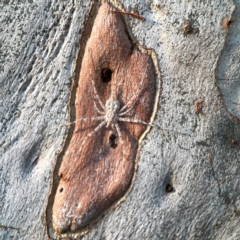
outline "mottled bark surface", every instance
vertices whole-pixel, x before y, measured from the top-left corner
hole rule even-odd
[[[237,7],[235,13],[233,1],[189,1],[179,2],[154,0],[142,2],[136,1],[122,1],[125,10],[136,12],[163,25],[153,25],[134,19],[129,20],[132,31],[139,44],[155,50],[161,67],[162,91],[156,118],[154,123],[168,130],[152,129],[144,140],[140,156],[136,178],[132,190],[124,202],[97,224],[83,239],[239,239],[240,235],[239,223],[240,167],[239,163],[240,137],[238,88],[239,42],[239,15],[240,1],[234,1]],[[57,1],[1,1],[0,6],[0,75],[0,235],[0,239],[47,239],[45,216],[48,197],[51,191],[53,171],[67,134],[67,126],[59,127],[68,122],[68,100],[71,89],[79,44],[91,2],[87,1],[68,2]],[[232,15],[234,22],[229,25],[228,32],[222,25],[223,19]],[[194,104],[197,99],[203,99],[202,112],[196,114]],[[199,32],[183,32],[186,22]]]

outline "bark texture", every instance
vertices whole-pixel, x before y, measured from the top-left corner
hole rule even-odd
[[[120,205],[93,227],[91,232],[80,239],[240,239],[240,233],[240,171],[239,78],[239,27],[240,1],[180,1],[155,0],[153,1],[121,1],[125,9],[162,24],[151,24],[132,18],[127,18],[133,34],[140,44],[148,48],[153,48],[157,55],[162,77],[162,90],[156,118],[154,124],[161,126],[164,130],[153,127],[144,140],[138,164],[138,170],[132,191]],[[0,177],[0,239],[48,239],[45,212],[52,185],[55,166],[68,132],[67,126],[60,126],[68,123],[68,102],[74,73],[81,35],[85,29],[85,22],[91,5],[91,1],[13,1],[5,0],[0,2]],[[204,100],[201,111],[196,115],[194,103],[200,99]],[[232,17],[233,23],[225,22]]]

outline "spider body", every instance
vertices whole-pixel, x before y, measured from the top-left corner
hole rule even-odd
[[[119,117],[118,118],[118,113],[120,106],[120,104],[118,100],[110,98],[106,101],[105,110],[105,120],[107,123],[106,127],[109,127],[111,123],[114,124],[117,122]]]

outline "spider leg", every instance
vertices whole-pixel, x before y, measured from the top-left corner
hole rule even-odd
[[[104,115],[105,115],[105,112],[100,110],[97,106],[95,100],[94,103],[94,107],[99,114]]]
[[[120,113],[122,113],[129,105],[129,103],[130,105],[139,93],[142,85],[146,76],[147,68],[146,66],[145,72],[142,74],[142,78],[140,83],[136,91],[136,92],[124,106],[120,109]]]
[[[86,142],[92,135],[100,130],[106,123],[105,119],[104,121],[99,124],[95,129],[94,127],[94,130],[87,134],[84,138],[80,146],[79,150],[79,154],[80,154],[83,146]]]
[[[91,81],[94,93],[95,97],[94,95],[94,99],[98,100],[99,103],[103,110],[105,110],[105,107],[99,96],[95,87],[94,82],[92,78],[92,72],[91,74]]]
[[[114,97],[117,98],[117,93],[118,95],[120,91],[120,87],[122,87],[125,77],[123,76],[126,76],[127,72],[127,69],[125,68],[121,69],[124,71],[120,71],[119,69],[120,67],[118,63],[115,73],[116,75],[117,73],[117,77],[114,79],[119,79],[121,80],[117,83],[116,84],[116,80],[114,84],[115,84],[115,85],[113,89],[115,90],[113,91],[112,92],[113,99]],[[123,42],[120,47],[121,49],[123,46]]]
[[[143,121],[142,120],[127,118],[118,118],[119,121],[133,123],[145,125],[150,126],[155,126],[151,124]]]
[[[118,123],[116,122],[114,125],[114,126],[116,129],[120,139],[123,145],[124,142],[121,134],[120,128]]]
[[[100,116],[100,117],[84,118],[81,118],[75,121],[68,123],[60,125],[57,127],[52,129],[59,129],[60,127],[69,126],[76,123],[82,121],[86,121],[84,122],[89,121],[96,121],[105,119],[105,118],[104,116]]]
[[[117,78],[115,78],[115,80],[112,85],[111,92],[111,97],[114,99],[118,98],[117,97],[117,89],[119,84],[116,83]],[[118,74],[119,72],[119,66],[118,64],[116,70],[114,74]]]
[[[99,103],[103,110],[104,109],[105,111],[105,107],[97,92],[97,90],[94,84],[93,78],[92,75],[92,70],[90,74],[91,76],[91,81],[93,89],[94,95],[94,99],[98,100]]]
[[[116,122],[114,125],[114,126],[116,129],[119,136],[120,140],[122,144],[122,148],[123,150],[122,149],[123,155],[123,157],[126,158],[126,155],[124,146],[124,142],[120,129],[119,124]]]
[[[93,121],[102,120],[106,118],[103,116],[99,116],[101,117],[97,117],[85,118],[81,118],[75,121],[71,122],[67,124],[61,125],[62,126],[66,126],[82,121],[86,121],[84,122],[91,120],[89,121]]]
[[[97,99],[99,103],[103,110],[105,110],[105,107],[99,96],[95,87],[95,85],[93,79],[92,71],[90,71],[91,81],[94,93],[94,99]],[[91,55],[91,59],[94,69],[96,69],[95,67],[95,63],[94,65],[92,54]],[[89,47],[88,51],[90,54],[90,50],[91,50]]]
[[[122,116],[126,114],[132,110],[134,106],[135,105],[132,106],[128,109],[124,111],[119,113],[119,114],[117,115]]]
[[[118,118],[118,121],[133,123],[145,125],[153,127],[156,127],[164,131],[167,131],[182,135],[186,135],[191,137],[191,134],[182,132],[177,132],[173,130],[168,129],[164,129],[157,125],[152,124],[145,122],[141,120],[136,119],[124,118]]]

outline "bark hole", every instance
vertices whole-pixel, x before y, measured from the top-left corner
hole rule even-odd
[[[109,145],[110,147],[115,149],[117,146],[117,137],[113,132],[109,137]]]
[[[101,72],[101,74],[102,82],[107,83],[111,81],[112,75],[112,70],[108,68],[103,68]]]
[[[167,184],[165,190],[167,193],[170,193],[174,191],[174,189],[172,185],[171,184]]]

